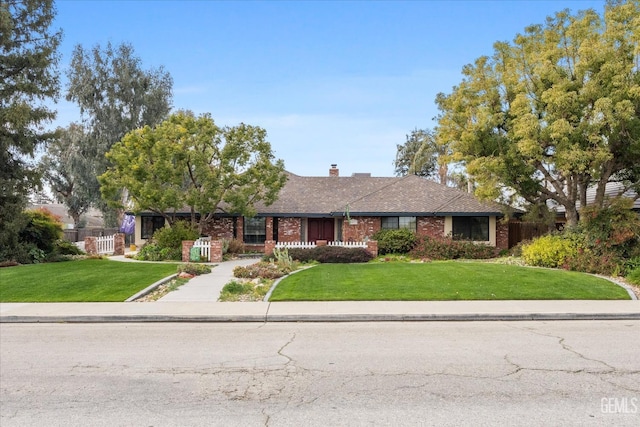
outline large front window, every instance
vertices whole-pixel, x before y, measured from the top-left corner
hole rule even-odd
[[[416,232],[416,217],[381,217],[381,229],[400,229],[405,228]]]
[[[244,223],[244,243],[251,244],[264,244],[266,237],[266,217],[254,217],[252,218],[245,218]]]
[[[165,226],[165,221],[164,217],[160,216],[141,216],[141,239],[150,239],[153,235],[155,231]]]
[[[453,217],[453,228],[452,232],[454,240],[489,241],[489,217]]]

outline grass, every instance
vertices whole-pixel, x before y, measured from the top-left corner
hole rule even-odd
[[[272,294],[270,301],[366,301],[381,300],[385,301],[460,300],[551,300],[590,299],[630,299],[626,290],[609,281],[582,273],[479,262],[466,262],[445,261],[424,264],[406,263],[364,264],[323,264],[301,271],[282,280]]]
[[[133,263],[112,261],[103,259],[86,259],[86,260],[29,265],[0,268],[0,302],[106,302],[123,301],[153,283],[176,272],[176,264],[152,263]]]

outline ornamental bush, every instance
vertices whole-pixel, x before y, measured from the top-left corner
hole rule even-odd
[[[575,242],[560,235],[545,235],[535,239],[530,243],[522,247],[522,258],[528,265],[544,267],[555,268],[565,265],[569,258],[575,258],[578,254],[578,246]]]
[[[495,257],[495,248],[484,244],[480,244],[469,241],[461,240],[455,240],[450,237],[441,237],[419,236],[414,247],[409,253],[412,258],[425,258],[433,260],[466,259],[486,259]]]
[[[289,249],[289,256],[294,260],[301,262],[310,262],[315,261],[321,263],[365,263],[372,260],[373,256],[363,248],[348,248],[337,246],[318,246],[311,249],[299,249],[297,248]]]
[[[372,236],[372,240],[376,240],[378,243],[378,253],[382,255],[387,254],[405,254],[411,251],[415,245],[417,240],[415,232],[405,228],[406,229],[382,229],[378,231]]]
[[[256,278],[273,279],[279,278],[290,273],[293,269],[271,262],[262,261],[246,266],[236,266],[233,271],[234,277],[252,279]]]
[[[636,268],[636,269],[631,270],[629,274],[625,278],[631,283],[637,286],[640,286],[640,268]]]
[[[203,264],[186,263],[178,266],[177,268],[177,272],[180,273],[184,272],[193,275],[197,275],[206,274],[211,272],[211,267],[207,265]]]
[[[51,254],[54,250],[56,242],[61,239],[63,234],[62,225],[59,218],[46,209],[42,208],[40,209],[24,211],[28,218],[28,222],[26,226],[20,233],[20,240],[28,245],[32,245],[46,255]]]
[[[200,237],[198,232],[188,221],[177,221],[170,227],[162,227],[154,232],[152,240],[161,248],[181,249],[183,240],[195,240]]]

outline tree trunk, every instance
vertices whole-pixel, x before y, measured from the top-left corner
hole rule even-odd
[[[569,206],[565,206],[565,211],[566,223],[569,227],[573,227],[577,225],[578,223],[578,212],[575,206],[567,205]]]

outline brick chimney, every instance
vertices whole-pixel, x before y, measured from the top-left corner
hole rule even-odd
[[[339,175],[339,169],[337,169],[337,164],[332,164],[330,169],[329,172],[329,176],[333,176],[338,177]]]

